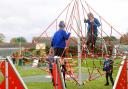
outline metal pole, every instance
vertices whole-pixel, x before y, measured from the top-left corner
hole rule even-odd
[[[127,77],[126,81],[127,85],[127,89],[128,89],[128,59],[126,57],[126,59],[127,65],[126,63],[127,69],[126,67],[127,73],[126,72]]]
[[[5,77],[6,84],[5,85],[6,89],[8,89],[8,84],[9,86],[8,82],[9,84],[8,79],[8,63],[9,62],[5,61],[5,73],[6,79]]]
[[[58,89],[58,71],[57,66],[57,59],[55,59],[56,67],[56,82],[55,80],[56,83],[54,84],[57,84],[57,85],[55,85],[55,88],[56,89]]]
[[[62,89],[66,89],[65,86],[65,84],[62,72],[61,73],[60,62],[59,64],[60,57],[55,56],[54,58],[55,58],[57,66],[57,71],[59,72],[60,78],[62,85]]]
[[[21,48],[22,50],[21,45],[21,35],[20,37],[20,46],[19,44],[20,48],[20,57],[21,55]]]
[[[108,50],[107,50],[107,47],[106,44],[103,38],[104,48],[105,48],[106,53],[108,55]],[[102,54],[103,55],[103,54]],[[103,57],[103,56],[102,57]]]
[[[113,49],[112,57],[113,56],[115,58],[116,58],[117,50],[117,45],[115,45]],[[124,55],[123,57],[125,57]]]
[[[77,20],[78,19],[77,31],[78,35],[78,40],[77,38],[78,46],[77,44],[78,48],[78,62],[79,74],[78,78],[80,86],[81,85],[82,85],[81,71],[81,48],[80,35],[80,28],[79,30],[80,22],[80,18],[78,16]],[[76,1],[77,5],[78,10],[79,8],[79,3],[80,2]],[[79,13],[78,11],[77,13]]]

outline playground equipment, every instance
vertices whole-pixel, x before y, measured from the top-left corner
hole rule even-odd
[[[45,29],[44,30],[40,36],[39,35],[39,40],[36,41],[38,42],[35,42],[36,45],[41,38],[42,37],[47,37],[51,35],[51,33],[53,33],[58,29],[57,24],[59,20],[65,17],[66,29],[66,31],[71,32],[73,36],[77,38],[77,40],[75,40],[71,38],[70,39],[73,43],[77,45],[78,49],[73,51],[78,51],[78,55],[75,56],[78,58],[78,81],[75,82],[77,82],[81,85],[83,82],[81,76],[81,62],[84,58],[85,63],[86,62],[88,74],[88,81],[86,82],[93,80],[102,76],[103,75],[105,75],[101,72],[101,68],[97,67],[98,66],[94,63],[97,58],[94,57],[98,54],[94,53],[95,49],[93,47],[93,53],[91,53],[91,51],[88,53],[85,52],[90,50],[86,47],[86,41],[87,35],[86,37],[87,31],[87,26],[82,24],[84,18],[88,18],[86,16],[88,12],[91,12],[100,19],[100,21],[102,24],[101,28],[97,28],[99,29],[99,37],[102,43],[97,45],[101,45],[100,51],[101,55],[98,57],[102,57],[106,54],[108,54],[107,44],[111,44],[115,45],[113,41],[112,39],[111,36],[113,35],[117,36],[121,36],[121,34],[110,24],[101,16],[93,9],[91,7],[85,0],[72,0],[66,7],[49,26]],[[62,74],[60,72],[60,68],[58,60],[57,63],[54,63],[53,71],[53,75],[55,86],[54,88],[57,89],[65,89],[64,85],[63,80]],[[92,71],[88,66],[88,61],[86,60],[89,56],[93,66],[92,69]],[[86,50],[84,52],[84,54],[87,56],[84,56],[82,59],[82,49]],[[104,40],[103,36],[108,36],[108,40],[108,41],[107,41]],[[126,67],[122,68],[122,71],[125,71],[126,69]],[[115,89],[117,88],[118,89],[117,86],[119,84],[115,84]],[[101,65],[102,67],[102,61],[99,61]],[[52,31],[48,29],[56,29]],[[109,55],[114,56],[115,54],[111,54]],[[110,35],[106,34],[109,32],[110,32]],[[69,46],[70,42],[66,44]],[[97,75],[94,73],[96,70],[97,74]],[[57,77],[55,76],[60,75]],[[121,74],[120,74],[121,76],[123,75]],[[112,40],[112,41],[109,41],[110,40]],[[126,85],[121,85],[124,86]],[[84,44],[85,46],[83,46]],[[104,50],[105,48],[105,52]],[[117,54],[119,53],[115,53]],[[91,54],[91,58],[90,56]],[[84,27],[86,28],[83,28]],[[125,63],[126,65],[126,62]],[[70,64],[69,65],[70,67]]]
[[[8,57],[1,61],[0,62],[0,70],[1,70],[4,77],[4,79],[1,83],[0,85],[0,89],[28,89],[21,77],[13,64],[11,60],[11,57],[8,56]]]
[[[100,20],[101,26],[102,27],[98,28],[99,36],[98,36],[101,41],[99,45],[98,43],[97,49],[101,44],[100,53],[99,51],[100,55],[97,57],[102,57],[102,59],[104,55],[108,54],[115,57],[115,54],[112,54],[112,51],[111,53],[108,53],[108,49],[109,51],[110,49],[107,48],[107,46],[112,44],[113,45],[115,45],[114,40],[110,37],[113,36],[122,36],[122,34],[120,33],[110,24],[101,16],[85,1],[87,0],[72,0],[57,17],[47,28],[43,30],[42,34],[39,36],[39,40],[38,40],[34,43],[39,43],[37,42],[40,41],[41,37],[48,37],[52,34],[51,33],[55,33],[58,28],[58,21],[64,19],[64,20],[66,24],[66,31],[67,31],[73,34],[71,35],[77,38],[77,40],[70,38],[70,41],[71,41],[75,44],[76,44],[78,49],[73,51],[77,51],[78,53],[78,55],[76,55],[76,58],[78,58],[78,82],[80,86],[83,82],[87,82],[95,79],[100,77],[104,75],[104,73],[100,72],[103,70],[100,68],[96,66],[95,60],[98,61],[96,57],[94,57],[98,55],[98,53],[94,53],[95,49],[94,47],[93,50],[89,50],[86,45],[87,37],[87,26],[82,24],[84,19],[84,18],[88,18],[86,17],[89,12],[93,13],[95,16],[96,17]],[[81,62],[83,59],[86,63],[88,72],[88,76],[89,76],[87,81],[82,81],[81,74]],[[91,70],[88,66],[88,62],[87,59],[89,56],[92,63],[92,68]],[[100,59],[99,64],[100,62],[100,67],[102,67],[102,62]],[[108,39],[106,40],[105,41],[104,36],[108,36]],[[84,57],[82,57],[82,52],[84,52]],[[56,30],[52,30],[52,32],[48,29],[54,29]],[[70,43],[69,41],[67,44],[68,45],[67,48],[70,44]],[[118,52],[117,51],[116,54],[116,58],[118,54]],[[111,50],[114,49],[110,46]],[[95,71],[97,72],[96,74],[94,73]],[[106,34],[109,33],[110,33],[110,35]],[[115,51],[116,47],[114,50],[115,50],[114,53],[115,53],[116,49]],[[66,47],[65,50],[67,49]],[[58,81],[60,81],[59,79]],[[62,86],[61,84],[60,86]],[[83,50],[84,48],[84,51]],[[91,52],[92,51],[94,52]]]

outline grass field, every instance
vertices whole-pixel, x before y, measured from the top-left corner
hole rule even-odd
[[[30,69],[27,70],[22,67],[18,66],[16,66],[17,69],[21,76],[24,77],[37,75],[48,74],[44,71],[42,71],[42,70],[38,68],[34,68]]]
[[[104,86],[105,80],[104,82],[104,77],[101,77],[100,79],[92,81],[84,85],[82,85],[80,86],[70,82],[67,82],[67,89],[112,89],[112,88],[111,84],[110,86]],[[52,83],[37,83],[31,82],[33,83],[27,83],[28,89],[53,89]]]
[[[89,81],[89,82],[85,84],[80,86],[76,84],[69,81],[66,81],[67,85],[67,89],[112,89],[111,82],[109,86],[104,86],[105,82],[105,78],[103,75],[102,77],[95,79],[97,80]],[[24,77],[36,75],[47,75],[47,73],[46,72],[41,70],[37,68],[31,68],[27,70],[23,67],[16,66],[16,67],[18,70],[18,71],[22,77]],[[26,84],[28,88],[29,89],[53,89],[52,83],[50,82],[38,82],[30,81],[32,82],[27,82]],[[89,59],[85,61],[82,61],[82,72],[84,73],[88,73],[87,68],[87,67],[91,69],[89,70],[92,70],[94,66],[93,65],[93,61],[90,59]],[[103,73],[102,69],[102,65],[100,64],[104,61],[101,59],[100,60],[96,61],[98,60],[94,60],[96,67],[98,67],[101,72]],[[114,67],[114,72],[113,74],[114,80],[116,76],[118,71],[118,70],[117,66],[115,69]],[[75,73],[78,73],[78,67],[74,66],[76,67],[73,67],[73,68],[75,71]],[[115,64],[119,64],[120,62],[120,60],[116,60],[115,63]],[[97,72],[95,69],[94,72]],[[76,59],[76,63],[77,65],[77,61]],[[2,79],[1,77],[0,80]]]
[[[110,86],[104,86],[105,82],[105,77],[103,76],[95,80],[91,81],[89,81],[89,82],[85,84],[80,86],[74,83],[68,81],[66,82],[67,84],[67,89],[112,89],[111,83],[110,82]],[[52,83],[50,82],[51,83],[44,82],[40,83],[34,82],[30,82],[28,83],[27,84],[28,88],[31,89],[53,89]],[[93,67],[93,61],[89,59],[87,60],[82,62],[82,67],[88,68],[86,67],[91,68]],[[102,64],[100,64],[104,61],[101,59],[97,61],[96,59],[96,61],[94,60],[96,67],[98,67],[101,72],[103,73],[102,68]],[[118,68],[114,68],[114,72],[113,74],[114,80],[116,76],[118,71]],[[120,62],[120,60],[117,60],[113,63],[115,64],[119,64]],[[77,67],[74,67],[72,68],[76,71],[74,72],[78,72],[78,68]],[[82,72],[87,73],[88,71],[86,69],[82,69]],[[88,63],[88,65],[85,64]]]

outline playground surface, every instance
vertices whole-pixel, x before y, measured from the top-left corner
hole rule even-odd
[[[51,78],[49,76],[48,72],[42,70],[38,68],[34,68],[29,65],[25,65],[27,66],[16,66],[17,69],[23,79],[26,84],[28,88],[29,89],[53,89],[53,84],[52,86]],[[69,80],[66,81],[67,85],[67,89],[110,89],[112,88],[111,84],[110,86],[104,86],[105,80],[105,76],[103,76],[101,77],[91,81],[87,81],[89,82],[85,84],[81,86],[80,86],[73,81],[69,81]],[[86,80],[88,78],[88,74],[86,66],[83,63],[82,66],[82,80]],[[115,79],[118,69],[119,68],[115,68],[114,70],[113,77],[114,75],[114,79]],[[88,59],[89,63],[88,61],[89,64],[88,64],[91,68],[92,64]],[[117,61],[116,59],[115,63],[119,63],[118,59]],[[77,67],[73,67],[73,69],[77,69]],[[77,70],[75,74],[77,75]],[[0,75],[1,77],[1,73]],[[97,60],[96,61],[97,63]]]
[[[34,68],[30,65],[20,66],[15,65],[17,69],[24,81],[28,88],[29,89],[53,89],[53,87],[49,73],[39,68],[38,67]],[[102,76],[96,79],[91,81],[87,81],[87,83],[83,85],[79,86],[75,81],[72,81],[66,80],[67,85],[67,89],[111,89],[112,87],[110,83],[110,86],[104,86],[105,82],[105,76]],[[88,75],[87,66],[85,65],[87,61],[88,63],[88,68],[90,68],[90,70],[92,70],[91,68],[93,67],[92,62],[93,64],[93,61],[89,59],[87,60],[82,62],[82,69],[81,67],[82,73],[82,81],[87,80],[89,76]],[[99,67],[101,72],[103,73],[102,67],[103,66],[98,64],[100,60],[94,60],[96,65],[98,66],[96,67]],[[118,71],[118,67],[115,67],[114,70],[113,77],[114,75],[114,81],[115,79]],[[78,67],[75,66],[75,67],[72,68],[75,70],[75,73],[73,74],[78,75]],[[120,64],[120,60],[115,60],[114,64],[115,63],[116,64]],[[96,71],[97,70],[95,70],[93,75],[95,76],[97,75],[94,75]],[[43,65],[41,68],[45,68]],[[76,63],[77,65],[77,60]],[[1,73],[0,76],[2,75]],[[1,76],[0,79],[1,81]]]
[[[53,89],[53,86],[51,80],[48,76],[49,76],[49,74],[45,72],[44,71],[37,68],[33,68],[29,66],[22,66],[24,67],[19,67],[17,68],[23,77],[23,79],[25,82],[28,88],[29,89]],[[112,88],[111,84],[110,86],[104,86],[105,80],[105,76],[103,76],[95,80],[90,81],[87,83],[81,86],[80,86],[74,82],[68,81],[66,81],[67,85],[67,89],[110,89]],[[118,69],[117,68],[115,69],[113,74],[114,78],[115,79],[117,72]],[[82,76],[83,79],[87,79],[87,74],[83,73]]]

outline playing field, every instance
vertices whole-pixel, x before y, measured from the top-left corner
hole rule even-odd
[[[29,89],[53,89],[53,88],[52,84],[51,79],[47,79],[44,77],[48,75],[48,73],[38,68],[33,68],[30,66],[21,66],[23,67],[16,66],[17,69],[20,74],[25,82],[28,88]],[[105,78],[106,77],[102,76],[96,79],[91,81],[86,81],[89,83],[84,83],[86,84],[80,86],[74,82],[68,81],[68,80],[66,81],[67,85],[67,89],[112,89],[112,87],[111,82],[109,86],[104,86],[105,82]],[[92,71],[94,66],[93,65],[93,61],[89,59],[87,61],[83,61],[82,64],[82,78],[86,77],[84,78],[88,79],[87,74],[88,76],[88,67],[90,71]],[[103,62],[103,60],[94,60],[96,67],[99,68],[100,72],[103,73],[105,73],[102,70],[102,65],[100,65],[100,62]],[[113,74],[114,80],[118,71],[118,67],[114,67],[114,71]],[[78,75],[78,68],[77,66],[75,66],[71,68],[75,69],[74,70],[76,75],[77,73]],[[119,64],[120,62],[120,60],[117,60],[116,59],[115,64]],[[93,75],[98,72],[97,71],[96,69],[95,69],[94,68]],[[0,82],[2,78],[3,77],[0,77]],[[85,64],[88,63],[88,65]],[[77,65],[77,60],[76,63]]]

